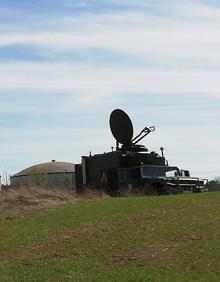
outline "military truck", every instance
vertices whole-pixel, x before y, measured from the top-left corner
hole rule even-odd
[[[128,115],[120,109],[115,109],[110,116],[110,125],[111,131],[116,141],[115,151],[113,146],[112,151],[107,153],[85,156],[82,157],[82,163],[76,166],[76,187],[84,186],[95,187],[111,194],[116,194],[121,191],[131,191],[135,189],[141,189],[147,194],[162,194],[190,192],[201,192],[207,190],[208,180],[190,176],[189,170],[181,170],[176,166],[170,166],[164,156],[164,147],[160,148],[161,153],[151,152],[144,146],[138,144],[142,139],[155,130],[154,126],[144,128],[137,136],[133,138],[133,125]]]

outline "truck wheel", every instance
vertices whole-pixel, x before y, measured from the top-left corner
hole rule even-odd
[[[150,190],[156,192],[156,194],[161,195],[168,195],[169,193],[169,192],[166,188],[166,186],[160,183],[154,183],[150,186]]]

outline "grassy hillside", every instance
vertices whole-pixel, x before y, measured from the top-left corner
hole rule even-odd
[[[1,256],[0,273],[0,281],[117,281],[220,281],[220,193],[208,193],[204,194],[176,195],[171,196],[151,197],[109,198],[104,199],[72,201],[61,205],[40,209],[30,208],[21,212],[14,213],[14,208],[1,209],[0,234],[0,252]]]

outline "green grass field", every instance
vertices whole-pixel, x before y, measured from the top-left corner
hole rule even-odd
[[[30,208],[13,216],[8,216],[13,210],[1,210],[0,233],[0,281],[23,281],[27,282],[42,281],[160,281],[220,281],[220,193],[205,193],[203,194],[195,194],[152,197],[141,197],[111,198],[92,200],[83,200],[38,210]]]

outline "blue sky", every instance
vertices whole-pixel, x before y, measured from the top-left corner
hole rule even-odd
[[[115,108],[122,108],[130,114],[137,132],[145,126],[155,125],[157,130],[142,142],[151,150],[159,150],[160,146],[165,147],[165,153],[170,164],[191,170],[194,176],[213,178],[220,175],[219,154],[220,120],[220,35],[220,1],[190,0],[177,1],[125,0],[41,0],[35,1],[25,0],[14,0],[8,1],[0,0],[0,107],[1,145],[0,170],[13,174],[28,166],[53,159],[78,163],[82,154],[106,152],[115,144],[108,126],[109,113]]]

